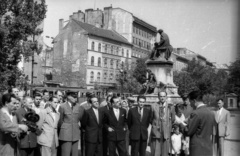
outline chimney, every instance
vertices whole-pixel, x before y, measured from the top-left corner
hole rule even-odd
[[[90,18],[90,14],[89,16],[90,12],[93,12],[93,9],[86,9],[85,12],[85,23],[89,23]]]
[[[84,22],[85,20],[85,15],[80,9],[78,12],[78,21]]]
[[[103,10],[104,14],[103,19],[104,17],[103,22],[103,28],[106,29],[111,29],[112,25],[112,6],[108,7],[104,7],[104,12]]]
[[[62,29],[64,24],[64,20],[63,19],[59,19],[59,33]]]
[[[76,12],[74,12],[72,16],[73,19],[78,20],[78,13]]]

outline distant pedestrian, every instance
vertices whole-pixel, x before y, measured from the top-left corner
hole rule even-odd
[[[218,109],[219,110],[215,111],[216,129],[216,138],[215,136],[216,146],[215,151],[217,155],[218,156],[224,156],[224,143],[225,137],[229,136],[230,134],[229,128],[230,116],[230,112],[223,107],[224,106],[224,102],[223,99],[218,99],[217,101]]]

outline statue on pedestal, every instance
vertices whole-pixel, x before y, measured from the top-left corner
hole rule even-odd
[[[143,87],[144,93],[142,94],[151,94],[153,93],[155,88],[157,85],[157,81],[154,73],[151,73],[153,72],[149,69],[147,69],[146,77],[146,81],[147,82],[143,83]]]
[[[170,41],[168,35],[165,33],[164,33],[162,29],[159,29],[158,32],[161,36],[160,38],[160,42],[156,42],[154,45],[154,47],[151,53],[150,59],[153,60],[157,59],[158,58],[166,58],[164,59],[169,60],[170,57],[173,50],[173,48],[170,44]],[[163,55],[164,53],[164,57]]]

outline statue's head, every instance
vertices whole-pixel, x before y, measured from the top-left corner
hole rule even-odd
[[[159,29],[158,32],[160,34],[164,31],[161,29]]]

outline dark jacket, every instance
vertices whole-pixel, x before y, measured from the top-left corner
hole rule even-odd
[[[91,109],[85,110],[84,115],[82,121],[82,127],[84,128],[85,132],[85,141],[91,143],[95,143],[102,142],[102,137],[103,119],[104,115],[102,111],[99,108],[98,112],[98,116],[99,122],[98,124],[96,116],[93,110],[93,108],[89,108]]]
[[[80,127],[81,125],[80,120],[81,120],[84,113],[84,109],[78,104],[75,105],[71,108],[68,102],[62,104],[61,105],[59,109],[60,116],[59,123],[60,130],[59,135],[59,140],[66,141],[78,141],[80,138]],[[79,124],[80,122],[80,126]]]
[[[21,134],[20,139],[20,148],[33,148],[37,147],[37,134],[30,131],[27,133],[29,134],[25,133]],[[17,121],[19,124],[23,124],[23,120],[25,119],[25,114],[28,112],[24,109],[26,108],[21,108],[17,110],[16,113]]]
[[[106,122],[105,127],[107,130],[109,126],[110,127],[115,131],[111,132],[108,131],[108,139],[112,141],[118,141],[125,140],[125,138],[127,127],[126,110],[122,108],[119,108],[119,119],[118,121],[114,113],[113,108],[110,108],[106,114],[105,112],[106,118]]]
[[[211,136],[213,133],[213,128],[215,121],[213,112],[212,112],[204,105],[205,106],[200,106],[200,107],[193,111],[190,117],[188,127],[188,131],[187,133],[190,137],[190,150],[191,156],[212,156],[213,154],[213,147],[212,143]]]
[[[148,139],[148,127],[150,123],[151,119],[151,112],[150,110],[146,108],[141,108],[143,109],[143,113],[141,119],[138,111],[138,107],[137,107],[130,109],[128,113],[128,120],[127,118],[128,124],[128,128],[130,131],[130,139],[133,140],[140,140],[141,136],[143,141]]]

